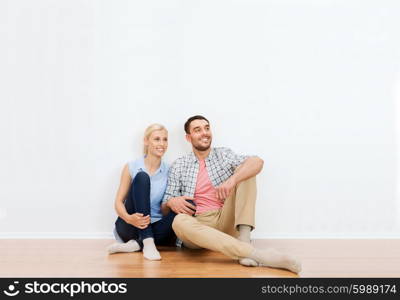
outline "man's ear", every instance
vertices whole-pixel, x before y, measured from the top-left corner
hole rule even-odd
[[[185,137],[188,142],[191,143],[191,136],[188,134],[186,134]]]

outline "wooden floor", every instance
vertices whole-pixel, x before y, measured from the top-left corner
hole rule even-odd
[[[297,275],[285,270],[262,267],[251,268],[242,266],[221,254],[205,250],[192,250],[169,247],[160,248],[162,257],[162,261],[150,261],[143,259],[141,252],[108,255],[105,249],[113,240],[98,240],[94,239],[82,240],[20,240],[11,240],[1,239],[0,244],[0,277],[297,277]],[[298,277],[400,277],[400,240],[394,239],[366,240],[339,240],[308,239],[288,240],[278,239],[274,240],[255,240],[254,244],[261,248],[273,247],[299,257],[303,263],[303,270]]]

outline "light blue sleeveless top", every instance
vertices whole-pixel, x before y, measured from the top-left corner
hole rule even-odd
[[[136,160],[128,162],[128,167],[131,178],[134,179],[138,172],[143,171],[147,173],[150,177],[150,203],[151,223],[154,223],[162,218],[161,208],[161,204],[167,185],[168,174],[169,166],[162,160],[158,170],[151,176],[146,169],[144,162],[144,156]]]

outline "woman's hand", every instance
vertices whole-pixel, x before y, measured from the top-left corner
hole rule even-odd
[[[140,229],[144,229],[149,225],[151,220],[149,215],[145,216],[142,215],[144,214],[139,213],[135,213],[127,216],[125,221],[130,224]]]

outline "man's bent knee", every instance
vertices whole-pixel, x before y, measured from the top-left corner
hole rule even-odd
[[[251,186],[256,186],[256,176],[252,176],[254,177],[251,177],[241,182],[237,185],[237,187],[242,186],[250,185]]]
[[[174,231],[184,227],[187,222],[192,220],[190,219],[194,217],[188,216],[190,215],[180,213],[176,215],[172,224],[172,229],[173,227]]]

